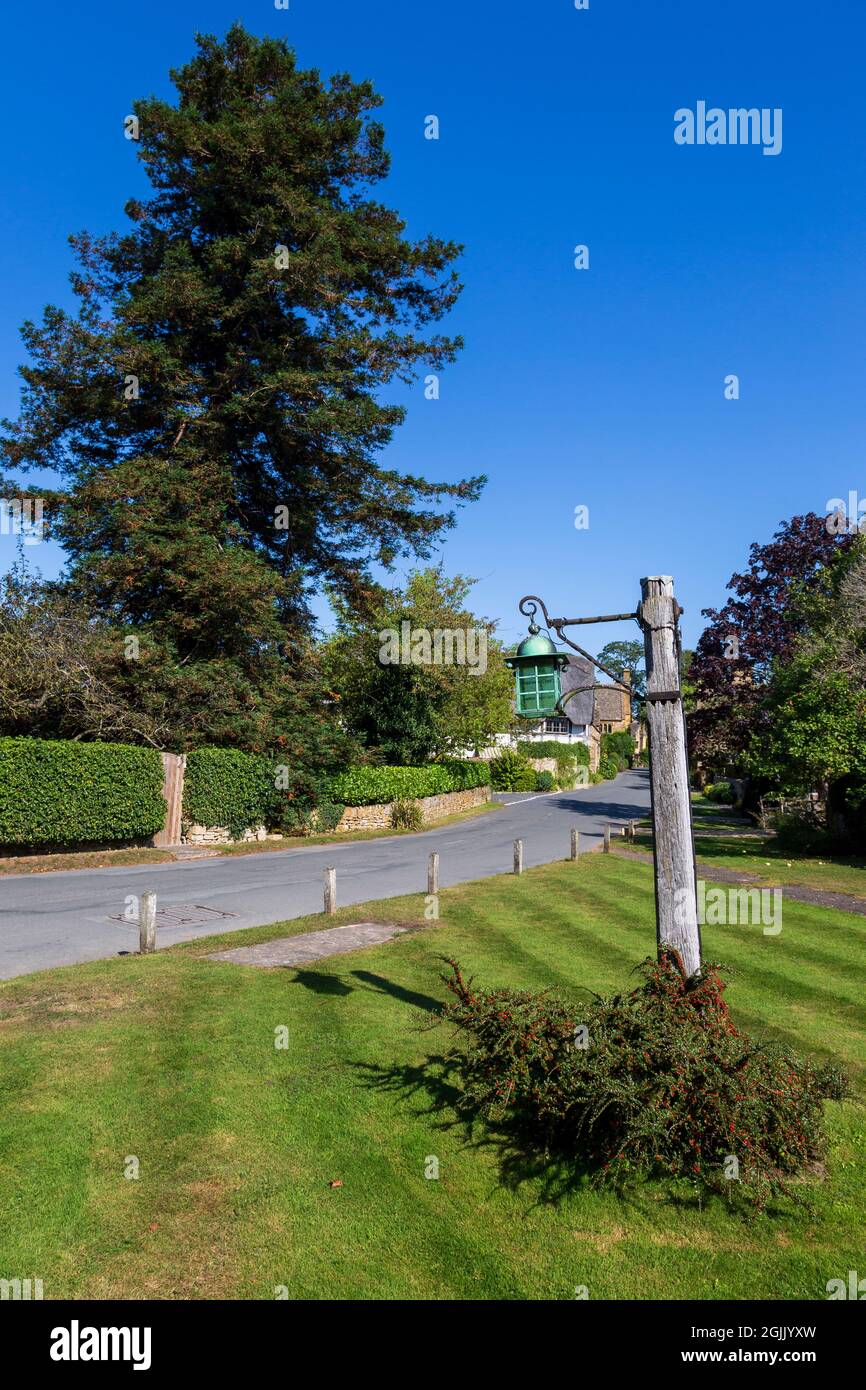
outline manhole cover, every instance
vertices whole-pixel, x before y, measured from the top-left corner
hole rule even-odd
[[[206,925],[227,919],[237,918],[237,914],[205,906],[180,904],[168,907],[158,907],[156,913],[156,929],[184,928],[191,926]],[[132,918],[120,914],[109,917],[110,921],[120,922],[130,926],[139,926],[138,917]]]

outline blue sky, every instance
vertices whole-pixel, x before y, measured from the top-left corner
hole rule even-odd
[[[457,364],[443,373],[439,400],[425,401],[423,386],[393,393],[409,405],[408,418],[385,457],[390,465],[445,480],[485,471],[491,480],[481,501],[463,512],[441,552],[446,568],[478,576],[475,605],[513,639],[525,628],[515,606],[525,591],[541,594],[555,615],[631,610],[643,573],[673,573],[690,645],[701,631],[700,608],[720,603],[729,574],[744,565],[750,541],[768,539],[780,520],[866,488],[863,370],[866,123],[862,79],[866,8],[860,0],[733,0],[724,6],[691,0],[595,0],[582,12],[569,0],[440,0],[436,5],[397,0],[291,0],[287,12],[264,0],[154,0],[138,7],[93,0],[81,7],[52,1],[4,13],[0,127],[3,158],[0,414],[17,413],[20,322],[50,302],[68,303],[69,232],[123,227],[122,203],[144,185],[122,123],[134,96],[170,92],[167,71],[191,55],[195,30],[222,34],[235,18],[255,32],[285,35],[305,65],[375,80],[394,168],[382,195],[406,216],[411,234],[433,232],[465,243],[465,291],[447,326],[468,344]],[[673,112],[701,101],[711,106],[783,109],[783,147],[775,158],[752,146],[677,146]],[[62,557],[46,545],[26,550],[46,575],[57,573]],[[637,630],[604,628],[584,637],[595,646]],[[575,245],[590,246],[590,270],[573,268]],[[12,561],[14,541],[0,536],[0,568]],[[440,140],[424,139],[424,118],[440,119]],[[740,400],[724,399],[728,374],[740,379]],[[589,529],[574,529],[577,506],[589,507]]]

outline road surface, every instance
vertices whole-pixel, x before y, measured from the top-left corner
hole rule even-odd
[[[613,780],[572,792],[505,795],[503,809],[447,827],[417,834],[335,845],[299,846],[285,850],[155,865],[0,876],[0,979],[48,968],[138,951],[138,924],[124,919],[129,900],[153,889],[158,898],[158,945],[270,923],[322,911],[322,868],[336,866],[339,906],[426,890],[426,859],[433,850],[440,852],[440,887],[511,871],[514,839],[523,838],[525,868],[568,857],[571,828],[579,828],[581,852],[597,848],[607,820],[618,823],[647,814],[650,800],[648,772],[634,769]],[[166,923],[166,909],[177,925]]]

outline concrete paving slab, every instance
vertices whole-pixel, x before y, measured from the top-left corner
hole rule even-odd
[[[286,967],[299,967],[320,959],[348,953],[361,948],[381,944],[409,930],[408,926],[389,923],[364,922],[303,934],[250,947],[244,947],[209,955],[208,959],[267,968]]]

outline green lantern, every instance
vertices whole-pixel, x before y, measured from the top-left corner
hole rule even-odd
[[[505,664],[517,674],[515,682],[517,713],[522,717],[536,719],[556,712],[561,695],[560,671],[569,664],[567,656],[557,650],[550,637],[541,633],[536,624],[532,623],[529,630],[530,635],[522,641],[514,655],[505,659]]]

